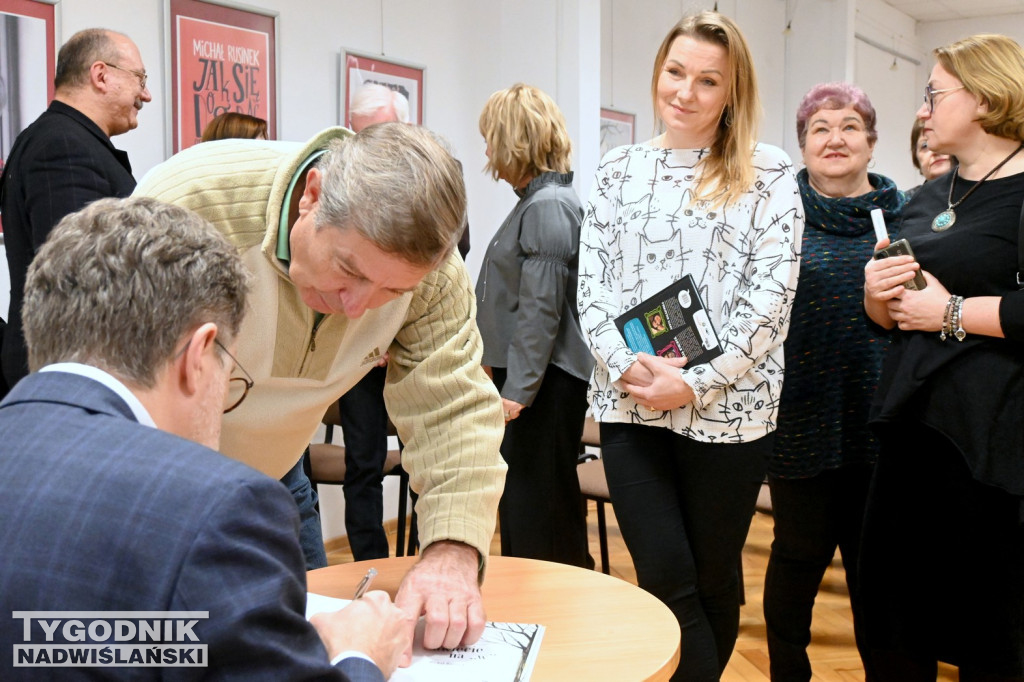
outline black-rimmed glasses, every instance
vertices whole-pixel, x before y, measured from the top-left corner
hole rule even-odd
[[[940,94],[954,91],[965,88],[963,85],[950,88],[936,90],[932,89],[931,85],[927,84],[925,87],[924,96],[924,102],[928,104],[930,113],[934,112],[935,101],[935,97]]]
[[[236,366],[246,377],[231,377],[228,396],[240,389],[242,394],[237,398],[233,400],[230,405],[223,410],[224,415],[229,413],[237,408],[246,398],[250,389],[254,386],[254,381],[251,376],[239,362],[218,339],[214,339],[217,346],[234,362]],[[238,386],[237,382],[242,382],[242,388],[238,389],[233,387]]]
[[[106,66],[132,74],[138,78],[141,88],[145,91],[148,78],[148,74],[143,71],[138,71],[122,67],[115,64],[103,62]]]

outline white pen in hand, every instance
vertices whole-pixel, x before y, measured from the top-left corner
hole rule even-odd
[[[870,211],[870,215],[875,233],[876,238],[876,242],[880,242],[889,238],[887,232],[886,225],[884,219],[883,212],[881,209],[875,208]]]
[[[361,598],[369,588],[374,578],[377,574],[377,570],[374,568],[370,568],[357,586],[353,599],[356,600]]]

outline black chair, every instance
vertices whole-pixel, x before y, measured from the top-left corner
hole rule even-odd
[[[303,466],[313,488],[319,495],[318,484],[344,485],[345,471],[345,447],[333,444],[334,426],[340,426],[340,410],[336,400],[323,416],[322,421],[326,426],[325,443],[311,443],[304,459]],[[401,449],[389,449],[384,466],[385,476],[399,476],[396,556],[413,555],[418,547],[418,535],[416,531],[416,513],[413,507],[409,530],[408,546],[406,543],[406,526],[408,515],[410,491],[408,474],[401,466]],[[388,421],[388,436],[396,435],[394,426]]]

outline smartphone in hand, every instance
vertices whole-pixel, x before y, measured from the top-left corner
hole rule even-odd
[[[899,256],[909,256],[913,258],[914,254],[909,243],[906,239],[900,239],[875,252],[873,258],[876,259]],[[904,283],[905,288],[912,290],[921,290],[926,288],[926,281],[920,270],[915,272],[914,279]]]

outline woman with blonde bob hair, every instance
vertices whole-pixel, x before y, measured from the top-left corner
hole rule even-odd
[[[958,666],[960,680],[1024,680],[1024,430],[1020,427],[1024,404],[1024,292],[1022,288],[1020,223],[1024,182],[1024,49],[1006,35],[974,35],[935,50],[936,59],[918,115],[929,150],[956,157],[954,170],[922,186],[905,209],[899,232],[916,255],[869,261],[865,268],[864,306],[872,321],[894,332],[871,413],[881,447],[869,493],[863,533],[860,576],[866,637],[875,680],[936,680],[937,660]],[[927,284],[924,289],[904,287],[919,269]]]
[[[586,390],[593,363],[579,326],[576,299],[579,232],[583,209],[572,187],[570,164],[571,144],[561,112],[548,95],[531,86],[518,84],[491,95],[480,117],[480,130],[487,144],[487,167],[494,179],[508,181],[520,200],[489,242],[477,284],[477,320],[484,343],[483,361],[502,396],[507,430],[500,450],[509,467],[499,508],[502,555],[547,560],[591,568],[583,505],[576,469],[586,407]]]
[[[719,13],[706,11],[685,18],[665,36],[654,62],[652,98],[663,132],[647,142],[613,149],[601,161],[582,228],[579,294],[582,326],[597,362],[590,388],[591,409],[600,426],[603,455],[613,506],[642,587],[668,604],[681,627],[681,666],[673,679],[717,680],[733,651],[739,622],[739,559],[772,448],[783,369],[783,349],[797,277],[802,227],[801,202],[791,160],[780,148],[755,142],[760,111],[754,69],[747,44],[734,22]],[[696,366],[677,356],[694,353],[694,331],[680,317],[682,301],[653,297],[689,274],[723,353]],[[629,311],[648,324],[647,335],[657,342],[646,349],[627,343],[614,321]],[[668,332],[651,333],[658,312]]]

